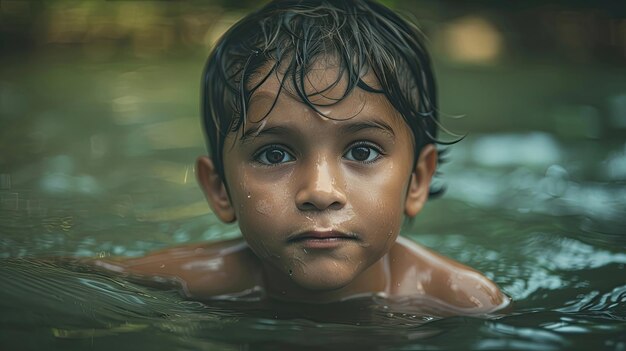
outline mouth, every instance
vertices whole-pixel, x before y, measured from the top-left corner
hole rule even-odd
[[[327,231],[308,231],[302,232],[289,236],[287,240],[288,244],[295,244],[303,246],[304,248],[317,249],[333,248],[349,243],[358,241],[359,239],[358,235],[354,233],[345,233],[340,231],[331,230]]]

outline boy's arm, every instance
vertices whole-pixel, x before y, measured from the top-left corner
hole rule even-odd
[[[468,314],[482,314],[504,309],[510,304],[510,298],[504,294],[494,282],[481,273],[469,267],[404,238],[399,238],[398,243],[406,249],[401,251],[404,261],[418,267],[411,280],[413,287],[416,293],[425,295],[441,301]],[[418,289],[414,288],[416,284]]]
[[[121,275],[128,279],[141,283],[159,287],[168,286],[178,286],[187,297],[206,298],[240,292],[255,286],[256,272],[249,266],[253,265],[247,245],[240,239],[208,244],[196,244],[160,250],[138,258],[108,258],[89,260],[90,264],[106,271]]]
[[[453,260],[445,257],[441,257],[442,260],[447,261],[447,265],[433,272],[432,279],[426,290],[431,294],[449,304],[462,309],[466,311],[470,314],[479,314],[495,312],[504,308],[510,304],[510,298],[505,295],[494,282],[481,273],[471,268]]]

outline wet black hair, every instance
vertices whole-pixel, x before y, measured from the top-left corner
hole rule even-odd
[[[301,101],[317,112],[320,106],[309,99],[315,95],[319,95],[336,85],[343,79],[348,79],[345,91],[334,103],[339,102],[357,88],[370,92],[383,94],[402,117],[411,130],[414,138],[415,163],[422,147],[430,143],[445,144],[437,139],[438,119],[437,92],[429,55],[423,43],[422,34],[416,25],[381,4],[368,0],[275,0],[237,22],[219,40],[207,60],[202,81],[202,114],[209,150],[218,173],[224,180],[223,153],[226,136],[230,133],[243,131],[247,118],[247,107],[254,92],[273,74],[280,68],[281,83],[276,100],[285,84],[289,84]],[[337,79],[328,87],[312,94],[305,90],[306,77],[316,60],[323,57],[331,57],[337,60]],[[379,82],[377,86],[368,85],[361,78],[368,72],[372,72]],[[442,188],[430,187],[431,196],[440,193]]]

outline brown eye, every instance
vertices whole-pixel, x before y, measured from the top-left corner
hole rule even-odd
[[[266,156],[269,163],[278,163],[282,161],[285,157],[285,152],[277,149],[267,150]]]
[[[274,165],[286,162],[292,161],[294,160],[293,156],[286,151],[281,148],[275,146],[273,147],[269,147],[262,151],[256,156],[256,160],[261,163],[268,165]]]
[[[356,145],[349,149],[344,155],[345,158],[352,161],[362,162],[366,163],[374,161],[380,156],[380,151],[379,151],[373,147],[365,145]]]
[[[358,161],[364,161],[368,159],[370,154],[370,149],[366,147],[355,147],[350,151],[351,153],[352,158]]]

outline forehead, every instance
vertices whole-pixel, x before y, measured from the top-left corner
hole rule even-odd
[[[368,92],[358,87],[349,90],[351,83],[346,69],[342,69],[334,57],[322,57],[314,62],[305,74],[301,76],[280,66],[272,70],[273,63],[268,63],[252,76],[247,85],[248,90],[252,92],[247,111],[247,125],[260,123],[267,118],[271,118],[275,109],[294,104],[307,105],[322,119],[328,118],[334,121],[339,121],[375,117],[383,119],[399,128],[408,128],[398,111],[394,108],[384,94]],[[380,84],[374,74],[370,71],[360,73],[360,79],[369,86],[375,89],[380,89]],[[306,96],[307,102],[302,96]]]
[[[282,82],[284,88],[291,92],[295,92],[295,88],[299,87],[308,93],[310,97],[315,97],[321,93],[328,96],[341,96],[349,86],[348,67],[335,55],[323,55],[313,60],[311,64],[304,67],[299,66],[295,68],[288,66],[292,63],[290,59],[285,59],[280,63],[270,60],[260,67],[250,78],[245,87],[250,90],[266,91],[278,87]],[[371,70],[364,66],[363,71],[358,73],[360,79],[375,89],[380,89],[380,84],[376,77]],[[352,65],[354,70],[358,66]]]

